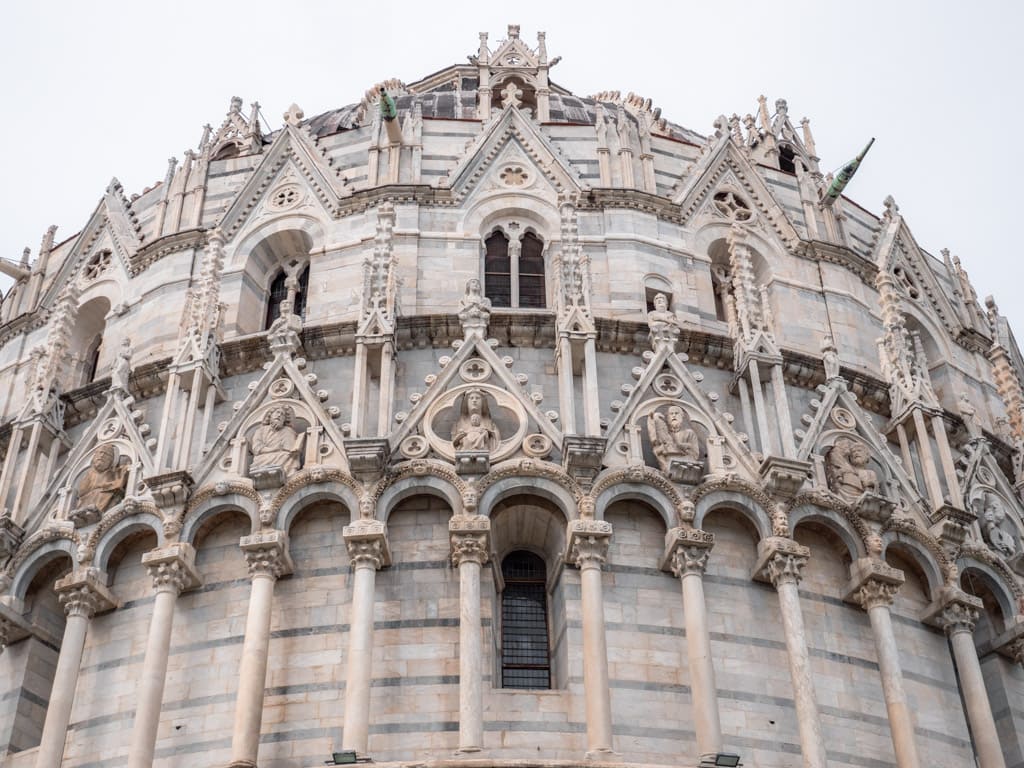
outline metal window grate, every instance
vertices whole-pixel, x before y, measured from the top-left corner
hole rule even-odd
[[[494,232],[485,242],[486,249],[484,269],[484,284],[485,294],[491,301],[493,307],[511,307],[511,261],[509,253],[509,240],[502,232]]]
[[[502,566],[505,588],[502,595],[502,686],[506,688],[536,689],[550,687],[550,662],[548,638],[546,599],[545,566],[541,558],[526,552],[514,552],[504,559]]]
[[[522,237],[519,264],[519,307],[542,308],[546,306],[544,263],[543,258],[543,242],[533,232],[528,232]]]

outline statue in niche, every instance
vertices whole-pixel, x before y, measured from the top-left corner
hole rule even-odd
[[[876,472],[868,467],[870,455],[866,445],[859,441],[846,437],[840,437],[826,456],[826,472],[829,488],[836,494],[849,500],[855,500],[865,493],[878,493],[878,481]]]
[[[669,342],[674,344],[678,340],[681,330],[679,321],[675,313],[669,309],[668,300],[664,293],[658,292],[653,299],[654,309],[647,313],[648,324],[653,342]]]
[[[94,450],[89,468],[77,486],[78,504],[79,509],[95,509],[101,514],[119,501],[124,495],[129,469],[128,465],[118,465],[117,454],[114,444],[105,443],[100,445]]]
[[[288,405],[276,405],[269,409],[264,416],[262,424],[254,433],[250,445],[253,458],[250,470],[255,470],[279,466],[287,477],[300,469],[300,457],[304,436],[296,432],[291,426],[294,419],[294,409]]]
[[[822,354],[822,359],[825,371],[826,381],[831,381],[840,377],[840,362],[838,352],[835,344],[831,336],[825,336],[821,346]]]
[[[654,453],[663,471],[668,472],[673,460],[683,460],[687,462],[698,462],[700,455],[698,434],[687,426],[688,420],[683,408],[678,405],[670,405],[665,414],[653,412],[648,416],[648,433]]]
[[[1002,524],[1006,517],[1006,512],[1002,501],[996,494],[986,491],[980,499],[982,510],[981,519],[982,527],[986,540],[992,548],[1005,558],[1009,558],[1016,554],[1017,546],[1015,537],[1002,528]]]
[[[118,389],[126,393],[130,391],[128,386],[131,370],[131,365],[132,349],[130,340],[126,337],[122,342],[113,367],[111,375],[111,389]]]
[[[452,430],[452,444],[456,451],[495,451],[500,443],[500,433],[490,414],[488,399],[482,390],[474,388],[466,392],[462,397],[459,409],[459,416]]]
[[[465,332],[476,331],[482,334],[488,325],[491,308],[491,300],[483,294],[482,286],[480,280],[475,277],[467,281],[465,295],[459,299],[457,314]]]

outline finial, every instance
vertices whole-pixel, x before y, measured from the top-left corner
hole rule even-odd
[[[292,103],[288,110],[284,114],[283,116],[286,123],[293,126],[298,126],[304,116],[303,110],[296,104]]]
[[[242,98],[237,96],[233,96],[230,101],[229,113],[239,114],[243,103]]]
[[[508,24],[508,39],[518,39],[520,34],[520,25],[516,24]]]
[[[776,111],[778,115],[783,117],[787,116],[788,112],[788,105],[786,99],[780,98],[775,101]]]
[[[538,55],[539,63],[542,65],[547,63],[546,36],[546,32],[540,31],[537,33],[538,47]]]
[[[800,122],[803,134],[803,137],[805,148],[810,156],[816,158],[816,148],[810,126],[810,122],[807,117],[803,117]]]
[[[28,265],[30,256],[31,250],[27,245],[23,250],[21,261],[21,265],[26,266]]]

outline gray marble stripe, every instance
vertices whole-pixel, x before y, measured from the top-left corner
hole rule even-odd
[[[618,622],[606,622],[606,630],[613,631],[641,632],[646,634],[667,635],[681,637],[685,637],[685,630],[680,628],[645,624],[634,624]]]
[[[420,733],[458,731],[459,725],[456,721],[440,721],[438,722],[412,722],[390,723],[377,723],[369,725],[369,734]]]
[[[69,724],[68,730],[86,730],[117,722],[122,722],[132,720],[134,716],[134,712],[127,711],[107,714],[98,716]]]
[[[44,709],[48,707],[48,700],[42,698],[35,693],[24,687],[7,691],[0,699],[0,702],[5,702],[13,699],[19,701],[23,699]]]
[[[929,686],[942,689],[954,694],[959,694],[959,690],[956,684],[913,672],[903,670],[903,679],[912,681]]]
[[[395,563],[384,572],[381,576],[390,573],[430,569],[448,569],[450,565],[448,560],[438,560],[436,561],[425,561],[405,562]]]
[[[539,721],[496,720],[484,722],[484,731],[491,731],[536,732],[559,733],[586,733],[586,723]]]

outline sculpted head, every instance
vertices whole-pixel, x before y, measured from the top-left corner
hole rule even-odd
[[[470,415],[483,413],[482,412],[484,397],[481,391],[476,389],[468,391],[465,396],[466,408]]]
[[[91,467],[98,472],[107,472],[113,467],[116,454],[114,446],[110,444],[102,444],[96,448],[91,459]]]
[[[677,405],[673,405],[668,408],[666,415],[666,419],[669,426],[672,431],[678,431],[684,427],[686,418],[683,409]]]
[[[472,278],[467,281],[466,288],[467,295],[477,296],[481,294],[482,290],[481,284],[479,278]]]
[[[864,444],[857,442],[853,442],[850,447],[848,453],[849,460],[852,465],[859,468],[867,465],[869,458],[869,454],[867,448]]]
[[[656,311],[660,312],[664,312],[668,310],[668,300],[664,293],[657,293],[654,298],[653,302]]]
[[[987,524],[994,525],[998,525],[1006,518],[1006,513],[998,497],[991,493],[986,493],[984,501],[984,519]]]
[[[286,426],[291,424],[294,416],[293,410],[290,406],[284,405],[272,407],[265,415],[263,419],[263,424],[272,426],[274,430],[279,430]]]

